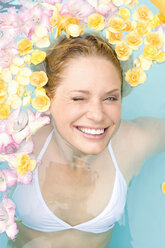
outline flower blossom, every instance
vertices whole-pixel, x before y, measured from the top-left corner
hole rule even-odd
[[[13,240],[19,231],[18,230],[17,226],[15,222],[15,203],[14,205],[13,201],[6,197],[3,197],[3,199],[0,203],[0,234],[4,232],[6,232],[7,236],[11,239]]]
[[[8,187],[10,187],[14,186],[17,182],[17,174],[11,171],[12,170],[3,169],[1,170],[0,171],[0,192],[5,191],[6,191]]]

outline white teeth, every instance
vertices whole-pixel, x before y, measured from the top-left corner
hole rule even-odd
[[[89,134],[98,135],[104,133],[104,129],[91,129],[81,128],[79,127],[78,129],[83,132]]]

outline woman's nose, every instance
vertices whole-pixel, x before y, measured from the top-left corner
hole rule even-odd
[[[86,114],[87,118],[93,120],[95,122],[99,122],[103,121],[104,117],[104,113],[103,111],[102,104],[100,103],[96,103],[97,102],[93,103],[90,103],[88,107],[87,113]]]

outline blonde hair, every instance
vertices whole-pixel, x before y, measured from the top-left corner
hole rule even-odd
[[[78,56],[99,56],[104,58],[108,60],[113,63],[113,64],[117,69],[119,73],[119,75],[121,79],[121,83],[122,85],[123,78],[122,73],[122,69],[120,63],[114,50],[110,44],[101,37],[97,35],[85,35],[78,37],[74,38],[70,37],[69,38],[65,37],[60,40],[51,50],[49,56],[48,54],[45,61],[46,65],[46,71],[48,78],[48,82],[45,87],[47,93],[50,98],[51,98],[55,95],[55,91],[58,86],[62,80],[63,71],[71,59],[75,59]]]

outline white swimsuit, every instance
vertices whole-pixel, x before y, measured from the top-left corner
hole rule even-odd
[[[113,162],[116,169],[116,175],[112,195],[106,207],[99,215],[92,219],[88,221],[78,225],[72,226],[59,218],[49,209],[44,200],[42,196],[38,180],[38,168],[34,171],[33,176],[33,181],[28,185],[19,185],[17,186],[12,198],[16,205],[16,216],[21,219],[23,224],[28,227],[35,230],[43,232],[55,232],[63,230],[72,229],[76,229],[84,232],[95,233],[100,233],[105,232],[113,227],[115,223],[120,219],[124,211],[125,204],[126,200],[127,189],[127,185],[125,180],[119,169],[112,148],[111,141],[108,146],[111,156]],[[38,159],[41,159],[52,137],[53,132],[51,132],[48,137],[39,155]]]

